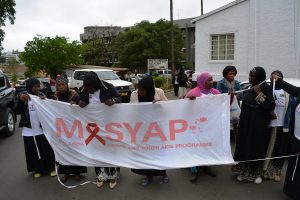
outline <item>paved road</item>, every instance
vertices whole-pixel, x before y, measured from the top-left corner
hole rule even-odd
[[[112,190],[106,185],[100,189],[91,184],[73,189],[67,189],[61,186],[56,179],[48,176],[44,176],[39,179],[35,179],[26,171],[24,147],[20,129],[18,129],[12,137],[0,139],[0,164],[1,168],[0,173],[0,200],[25,200],[29,199],[34,200],[51,200],[55,199],[60,200],[75,200],[79,199],[92,200],[98,199],[123,200],[153,200],[167,200],[165,199],[179,200],[186,199],[191,200],[196,199],[215,200],[220,199],[224,200],[231,199],[241,199],[245,200],[250,199],[276,200],[289,199],[282,192],[283,183],[277,183],[270,181],[264,181],[261,185],[256,185],[252,183],[238,183],[235,179],[230,170],[230,166],[214,166],[213,169],[217,174],[217,178],[212,178],[204,174],[200,175],[197,183],[192,185],[189,181],[189,174],[188,170],[182,169],[168,171],[171,180],[169,184],[165,185],[159,185],[158,180],[155,180],[154,184],[144,187],[140,185],[141,177],[132,173],[128,169],[122,168],[120,182],[116,189]],[[94,180],[94,170],[90,167],[84,180]],[[72,185],[78,182],[71,180],[66,183]],[[171,93],[166,95],[171,99],[174,99]]]

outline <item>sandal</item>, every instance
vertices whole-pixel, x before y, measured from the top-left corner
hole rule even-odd
[[[143,179],[142,182],[142,186],[146,186],[150,184],[151,183],[151,179],[147,177]]]
[[[160,184],[164,184],[162,183],[166,184],[169,183],[170,180],[168,176],[166,175],[162,177],[161,176]]]
[[[67,182],[68,178],[69,180],[69,176],[70,175],[66,174],[62,177],[62,181],[63,183]]]

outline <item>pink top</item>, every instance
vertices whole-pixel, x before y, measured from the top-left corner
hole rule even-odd
[[[198,97],[202,96],[202,94],[206,95],[211,94],[215,95],[221,93],[218,90],[213,88],[209,89],[205,89],[205,82],[211,77],[212,77],[210,73],[208,72],[203,72],[197,76],[197,87],[191,90],[187,93],[185,97],[187,98],[193,96]]]

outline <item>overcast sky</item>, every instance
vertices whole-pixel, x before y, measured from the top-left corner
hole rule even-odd
[[[26,42],[32,40],[36,34],[44,36],[54,36],[58,35],[67,37],[71,40],[80,40],[80,34],[84,32],[84,27],[97,25],[100,26],[108,25],[119,26],[131,26],[143,20],[148,20],[154,22],[161,18],[168,19],[170,18],[169,10],[170,0],[16,0],[16,19],[14,25],[7,24],[4,28],[6,35],[3,43],[4,51],[19,50],[23,51]],[[187,18],[199,16],[201,11],[200,0],[173,0],[174,6],[174,19],[183,18]],[[234,0],[204,0],[204,13],[208,12],[233,1]]]

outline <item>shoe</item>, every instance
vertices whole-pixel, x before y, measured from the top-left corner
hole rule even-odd
[[[281,179],[280,175],[275,175],[274,178],[275,183],[276,182],[280,182],[281,180]]]
[[[204,167],[203,170],[203,172],[212,177],[216,177],[216,175],[213,171],[212,173],[211,167]]]
[[[41,173],[35,172],[33,176],[35,178],[40,178],[41,177]]]
[[[262,179],[259,175],[259,177],[255,178],[254,183],[257,184],[258,184],[262,183]]]
[[[110,180],[109,186],[111,190],[112,189],[113,189],[117,186],[118,182],[117,180]]]
[[[142,181],[142,186],[148,186],[151,182],[151,178],[146,177],[146,179],[145,177]]]
[[[80,174],[76,174],[75,176],[75,180],[78,181],[82,180],[81,179],[81,175]]]
[[[62,181],[63,183],[67,182],[68,178],[69,180],[69,176],[70,175],[66,174],[62,177]]]
[[[55,177],[57,175],[56,172],[57,171],[51,171],[50,174],[51,177]]]
[[[241,182],[241,181],[246,180],[246,177],[243,175],[241,174],[237,176],[237,180]]]
[[[98,179],[96,183],[96,185],[99,189],[100,188],[104,185],[104,181],[102,181]]]
[[[190,181],[191,183],[195,183],[196,182],[198,177],[198,173],[191,173]]]
[[[169,183],[170,180],[168,176],[166,175],[162,177],[161,176],[160,184],[165,184]]]

